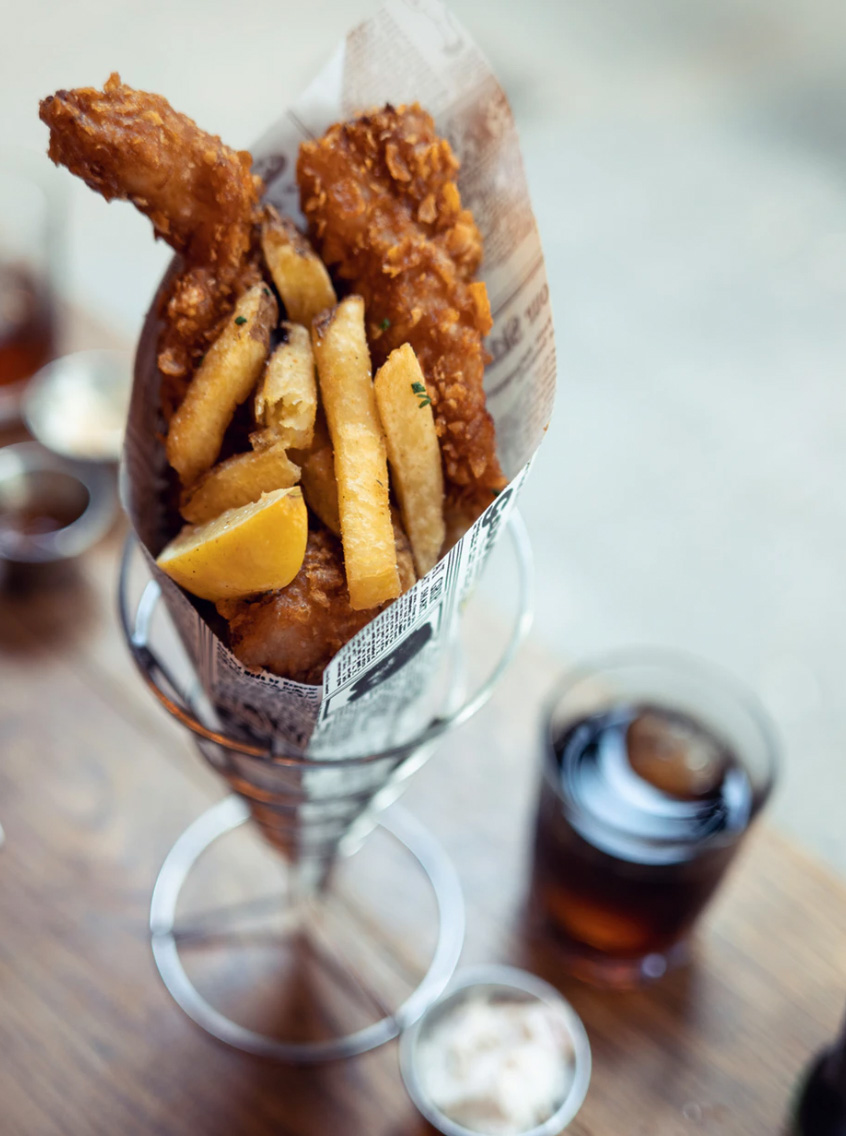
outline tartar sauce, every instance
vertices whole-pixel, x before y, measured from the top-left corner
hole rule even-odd
[[[573,1048],[567,1029],[553,1009],[537,1001],[516,1000],[476,993],[447,1008],[419,1040],[418,1069],[421,1084],[434,1105],[454,1122],[487,1136],[519,1136],[549,1118],[565,1100],[574,1076]]]

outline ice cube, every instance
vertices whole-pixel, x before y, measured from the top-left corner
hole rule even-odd
[[[636,774],[655,788],[678,799],[694,799],[713,793],[724,780],[729,757],[720,742],[693,720],[679,715],[653,710],[644,710],[629,723],[626,739],[629,764]]]

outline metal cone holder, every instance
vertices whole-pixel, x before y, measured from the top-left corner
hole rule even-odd
[[[179,1006],[209,1034],[243,1051],[302,1064],[351,1056],[382,1045],[415,1021],[445,988],[458,962],[464,939],[464,908],[459,879],[447,855],[425,828],[398,805],[384,811],[400,794],[411,774],[428,760],[443,735],[467,721],[487,702],[531,626],[531,550],[522,520],[514,512],[508,526],[516,582],[514,607],[505,641],[493,666],[470,695],[461,695],[412,740],[378,752],[348,756],[307,756],[286,746],[267,748],[222,732],[193,672],[174,663],[179,650],[156,583],[149,575],[134,536],[128,539],[120,572],[119,603],[122,626],[129,650],[148,687],[170,714],[193,734],[201,753],[230,786],[233,793],[203,814],[182,834],[166,858],[154,888],[149,918],[154,958],[165,985]],[[181,893],[198,861],[215,842],[238,829],[250,819],[268,842],[283,855],[276,858],[287,874],[285,893],[268,898],[276,916],[283,915],[292,937],[308,939],[328,967],[365,990],[378,1018],[351,1032],[338,1028],[318,1040],[292,1040],[249,1029],[212,1004],[190,978],[182,960],[185,947],[220,938],[249,903],[231,903],[184,927],[178,926],[177,909]],[[378,826],[408,862],[402,869],[424,874],[437,906],[437,936],[427,971],[406,997],[393,1007],[370,987],[349,950],[332,939],[332,921],[325,921],[337,862],[354,861],[365,838]],[[358,924],[365,936],[366,919]]]

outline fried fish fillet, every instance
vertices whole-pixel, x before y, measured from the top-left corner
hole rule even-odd
[[[459,164],[447,141],[438,137],[431,116],[414,104],[395,108],[389,105],[346,123],[333,125],[321,139],[301,145],[297,173],[302,205],[312,237],[328,266],[364,298],[374,367],[379,366],[395,347],[410,342],[421,364],[434,413],[447,483],[454,499],[501,489],[505,483],[496,455],[494,424],[486,409],[483,379],[486,356],[482,341],[492,325],[485,284],[472,281],[482,257],[482,239],[469,211],[462,208],[455,177]]]
[[[260,278],[254,251],[262,183],[251,174],[251,154],[230,149],[217,137],[200,130],[190,118],[175,111],[163,97],[130,88],[114,72],[101,92],[92,87],[58,92],[40,103],[40,117],[50,128],[49,155],[56,164],[62,164],[108,200],[128,199],[153,222],[155,233],[183,256],[183,268],[162,299],[162,314],[166,323],[159,345],[159,367],[165,375],[176,381],[168,399],[175,403],[196,360],[213,340],[240,292]]]
[[[433,405],[453,511],[464,510],[471,520],[481,500],[503,484],[482,385],[485,357],[482,341],[491,324],[484,284],[472,281],[483,250],[471,213],[462,207],[454,178],[458,164],[448,144],[436,136],[431,118],[416,106],[382,111],[332,128],[322,140],[302,147],[298,171],[305,211],[325,260],[366,299],[373,359],[378,366],[396,346],[409,341],[420,359]],[[113,73],[102,92],[92,88],[58,92],[41,103],[41,119],[51,128],[50,156],[108,199],[128,199],[151,219],[156,233],[179,253],[182,259],[162,294],[158,364],[166,380],[161,394],[167,419],[178,406],[197,363],[225,325],[239,296],[260,279],[261,181],[252,175],[250,154],[231,150],[157,96],[129,88]],[[262,667],[302,682],[318,683],[328,662],[379,610],[354,611],[350,606],[340,541],[323,527],[310,532],[303,567],[288,588],[249,600],[224,601],[217,608],[228,621],[233,652],[249,667]],[[408,539],[394,520],[402,590],[416,580]]]
[[[294,580],[284,589],[263,594],[253,599],[218,602],[217,611],[228,621],[231,650],[248,667],[265,669],[298,682],[320,684],[325,667],[336,653],[377,614],[379,609],[357,611],[350,606],[340,541],[326,529],[310,530],[303,565]],[[404,533],[395,521],[397,556],[403,592],[416,580],[410,546]]]

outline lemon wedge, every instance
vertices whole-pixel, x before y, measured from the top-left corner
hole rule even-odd
[[[263,494],[258,501],[225,511],[213,520],[201,525],[186,525],[156,559],[159,567],[186,590],[201,598],[214,601],[247,596],[284,587],[296,576],[303,562],[307,538],[307,511],[300,487],[294,487]]]

